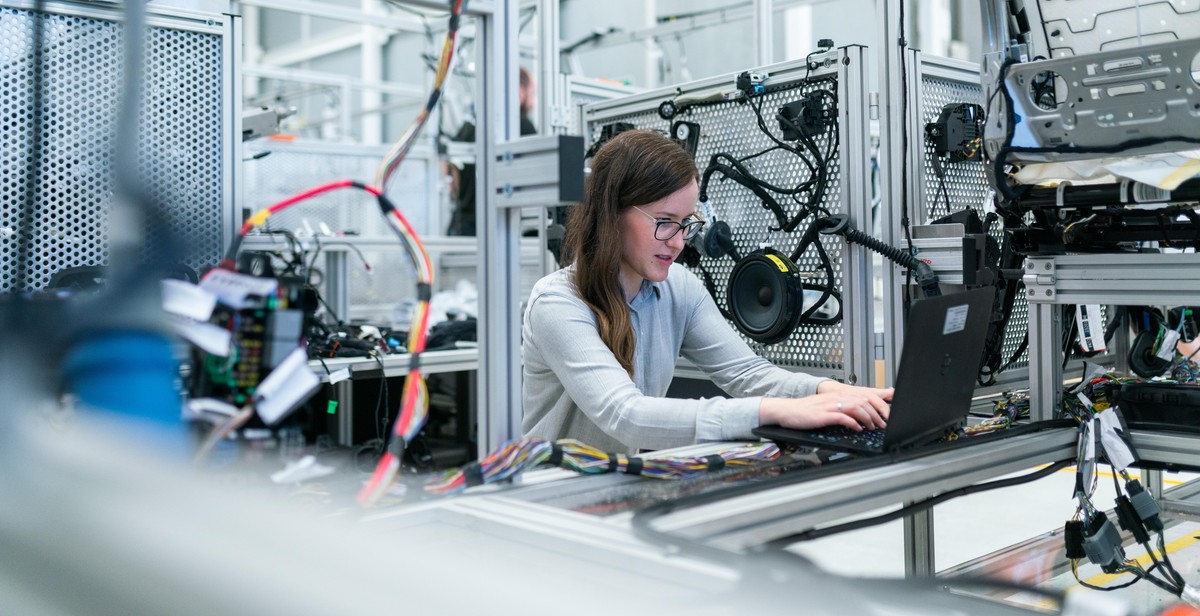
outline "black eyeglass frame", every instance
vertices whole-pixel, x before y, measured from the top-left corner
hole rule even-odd
[[[655,223],[654,237],[660,241],[667,241],[673,238],[678,233],[683,232],[685,241],[694,238],[702,229],[706,221],[694,218],[689,222],[687,218],[680,222],[665,220],[660,220],[636,206],[631,206]],[[670,231],[665,233],[664,229]]]

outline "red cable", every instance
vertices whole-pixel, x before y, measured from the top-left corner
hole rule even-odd
[[[333,190],[349,187],[356,187],[361,188],[378,197],[380,193],[376,188],[359,184],[351,180],[344,179],[327,183],[289,197],[266,208],[268,215],[273,214],[294,204]],[[241,236],[246,234],[255,227],[254,215],[250,220],[245,221],[240,231]]]

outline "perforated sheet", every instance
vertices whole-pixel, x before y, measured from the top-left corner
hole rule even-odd
[[[929,140],[924,138],[924,181],[921,201],[922,209],[917,219],[925,222],[968,207],[984,218],[991,201],[991,190],[988,186],[983,163],[968,161],[949,163],[943,162],[945,192],[932,163],[936,155]],[[939,58],[923,58],[922,90],[920,106],[923,124],[936,120],[944,105],[955,103],[972,103],[983,104],[982,92],[977,73],[962,72],[962,76],[952,76]],[[1016,294],[1005,332],[1002,350],[1003,361],[1007,364],[1021,347],[1028,331],[1029,315],[1027,296],[1023,291]],[[998,378],[1006,388],[1027,386],[1028,351],[1022,350],[1015,360]],[[988,234],[998,242],[1002,240],[1003,230],[1000,222],[995,222]],[[946,197],[948,193],[951,208],[947,208]],[[1107,317],[1107,308],[1102,306],[1102,313]]]
[[[986,206],[990,203],[991,191],[987,182],[983,163],[978,161],[942,162],[944,180],[939,179],[933,164],[936,155],[930,139],[924,139],[924,176],[922,209],[917,219],[924,222],[967,208],[975,210],[982,220],[986,215]],[[975,103],[983,106],[982,91],[977,74],[964,74],[962,80],[939,74],[922,74],[921,125],[937,120],[944,105],[958,103]],[[1017,294],[1005,333],[1003,355],[1006,362],[1019,347],[1025,336],[1028,323],[1028,305],[1024,294]],[[1027,352],[1022,352],[1018,360],[1008,368],[1008,372],[1023,371],[1028,365]],[[998,243],[1002,238],[1002,226],[998,221],[988,232]],[[924,65],[929,66],[936,63],[938,59],[926,59]]]
[[[752,106],[735,102],[693,107],[667,122],[656,113],[659,103],[671,97],[669,93],[660,99],[644,100],[638,109],[621,115],[605,114],[602,119],[588,119],[588,141],[598,138],[602,125],[623,121],[644,129],[654,129],[669,133],[672,121],[685,120],[701,125],[696,160],[702,174],[715,153],[724,152],[743,160],[754,176],[781,187],[793,187],[812,177],[812,170],[796,155],[779,148],[760,128]],[[750,190],[717,174],[713,175],[708,187],[709,202],[717,219],[727,222],[733,229],[734,242],[743,257],[765,243],[789,255],[808,226],[806,219],[793,234],[780,231],[775,217]],[[836,325],[802,325],[780,343],[764,345],[745,338],[754,351],[777,365],[835,374],[847,372],[847,327],[870,332],[871,323],[851,323],[845,319]],[[774,90],[753,100],[761,105],[766,127],[777,137],[782,133],[774,114],[782,106],[820,88],[829,92],[824,108],[842,123],[848,114],[831,109],[840,92],[841,74],[836,67],[813,71],[806,82],[803,68],[786,76],[774,72],[769,83]],[[843,157],[847,130],[834,127],[815,137],[815,145],[823,155],[828,185],[820,205],[833,213],[846,212]],[[705,257],[694,271],[703,278],[704,271],[714,279],[713,291],[718,307],[727,308],[726,287],[735,263],[729,258],[714,259]],[[846,294],[846,252],[842,238],[822,237],[821,241],[831,259],[834,273],[833,287]],[[800,270],[813,272],[815,284],[825,283],[815,250],[811,248],[796,262]],[[802,208],[784,196],[776,195],[790,218]],[[712,88],[686,84],[678,87],[684,97],[694,91],[708,92]],[[870,181],[861,178],[849,185],[850,190],[866,191]],[[731,91],[733,80],[718,87]],[[852,292],[846,296],[846,302],[857,301]]]
[[[105,264],[108,256],[109,214],[114,196],[114,133],[121,99],[123,24],[89,17],[50,14],[41,19],[43,46],[40,172],[36,180],[31,262],[26,288],[44,288],[54,273],[69,267]],[[147,31],[138,166],[148,202],[159,208],[173,233],[151,229],[145,238],[145,254],[166,254],[195,268],[217,263],[225,238],[223,202],[224,131],[223,116],[223,35],[151,26]],[[35,114],[30,104],[34,94],[33,14],[28,11],[0,7],[0,117],[5,118],[0,163],[4,169],[0,192],[0,292],[15,290],[21,206],[26,197],[25,178],[35,167],[32,157]]]

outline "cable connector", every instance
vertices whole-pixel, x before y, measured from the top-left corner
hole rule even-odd
[[[1114,573],[1121,565],[1125,559],[1124,553],[1119,532],[1102,512],[1097,512],[1092,519],[1091,527],[1095,531],[1089,535],[1085,529],[1083,544],[1083,548],[1090,562],[1099,565],[1105,573]]]
[[[1160,515],[1160,510],[1156,502],[1150,494],[1143,488],[1138,480],[1132,479],[1126,483],[1126,490],[1133,507],[1141,521],[1150,532],[1161,533],[1164,528]]]
[[[1118,523],[1122,529],[1130,532],[1137,543],[1146,543],[1150,540],[1150,536],[1145,527],[1140,520],[1139,516],[1129,498],[1123,495],[1119,495],[1116,499],[1116,511],[1118,518]]]
[[[735,83],[736,88],[748,97],[765,93],[766,89],[763,84],[769,78],[769,74],[764,72],[754,72],[744,71],[737,76]]]
[[[1084,533],[1082,521],[1077,520],[1070,520],[1066,522],[1064,529],[1064,540],[1066,557],[1071,560],[1083,559],[1087,555],[1083,548],[1084,538]]]

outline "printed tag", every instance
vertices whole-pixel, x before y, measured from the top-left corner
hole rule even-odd
[[[1096,304],[1076,305],[1076,317],[1079,342],[1082,349],[1086,352],[1106,351],[1104,336],[1104,326],[1102,318],[1100,305]]]
[[[348,367],[329,373],[329,384],[336,384],[350,378],[350,371]]]
[[[1117,470],[1124,470],[1137,459],[1122,435],[1123,429],[1116,409],[1099,413],[1097,416],[1100,422],[1100,437],[1106,457],[1111,465]]]
[[[969,306],[965,304],[949,308],[947,312],[942,334],[945,335],[954,333],[965,330]]]
[[[265,297],[274,294],[278,286],[278,281],[274,278],[263,278],[246,275],[222,269],[218,269],[209,273],[201,283],[200,287],[216,296],[221,302],[235,309],[245,308],[249,305],[248,298],[252,296]]]
[[[1172,360],[1176,352],[1176,344],[1180,337],[1179,333],[1174,330],[1165,330],[1161,344],[1157,351],[1156,355],[1161,358],[1168,361]]]

